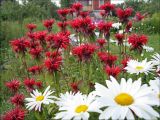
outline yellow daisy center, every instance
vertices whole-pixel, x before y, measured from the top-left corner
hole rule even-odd
[[[79,105],[75,110],[76,113],[86,112],[88,108],[88,106],[84,105]]]
[[[138,66],[137,65],[136,70],[143,70],[145,68],[142,66]]]
[[[117,104],[124,106],[126,106],[131,105],[134,101],[133,97],[130,95],[126,93],[122,93],[118,95],[113,99],[115,100]]]
[[[36,101],[42,101],[44,98],[44,96],[40,95],[42,96],[37,96],[36,99]]]

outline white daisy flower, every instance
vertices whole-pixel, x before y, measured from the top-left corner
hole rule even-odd
[[[160,105],[160,77],[155,77],[155,80],[150,80],[149,84],[150,84],[151,89],[153,90],[153,94],[156,99],[157,97],[157,102],[159,107]]]
[[[158,53],[157,53],[153,55],[151,60],[154,65],[160,65],[160,54]]]
[[[112,26],[113,28],[117,29],[121,28],[119,27],[122,26],[122,23],[118,23],[120,22],[117,23],[113,23]]]
[[[144,44],[143,49],[147,51],[145,52],[153,52],[155,50],[153,49],[155,48],[151,47],[145,45]]]
[[[100,84],[96,83],[95,88],[96,89],[93,93],[98,96],[97,101],[102,103],[103,107],[105,107],[104,111],[100,114],[99,119],[108,119],[112,118],[114,120],[118,119],[122,120],[126,118],[126,119],[133,120],[134,118],[134,114],[138,116],[140,118],[149,119],[147,120],[155,119],[160,116],[159,115],[158,112],[157,112],[150,106],[155,105],[155,100],[151,99],[150,98],[152,92],[151,88],[146,85],[147,84],[142,85],[142,83],[141,79],[135,80],[137,81],[132,81],[132,79],[131,78],[126,81],[123,77],[122,80],[121,78],[120,85],[115,78],[111,77],[110,76],[111,82],[110,80],[106,80],[107,87],[104,86]]]
[[[69,92],[71,93],[66,92],[65,94],[61,94],[60,97],[56,103],[59,107],[59,110],[60,112],[56,114],[55,120],[56,119],[68,120],[72,119],[75,120],[79,120],[83,119],[84,120],[88,120],[90,115],[89,116],[89,112],[98,112],[100,113],[101,111],[99,109],[100,106],[99,105],[95,100],[95,94],[94,96],[91,92],[87,97],[87,95],[83,95],[79,92],[74,94],[75,93]]]
[[[146,59],[141,62],[136,61],[138,60],[129,60],[127,63],[127,67],[123,68],[126,70],[127,70],[128,73],[133,74],[134,74],[134,73],[138,75],[138,74],[143,73],[145,73],[147,75],[149,72],[154,70],[153,67],[153,63],[151,61],[147,62],[147,59]]]
[[[54,91],[49,90],[50,88],[50,86],[48,86],[44,92],[43,94],[36,89],[37,90],[33,90],[33,91],[34,92],[29,94],[33,97],[31,98],[25,98],[25,99],[28,103],[26,105],[27,107],[26,108],[30,110],[34,109],[37,110],[41,111],[41,105],[44,104],[48,104],[53,103],[55,102],[51,99],[53,98],[57,98],[55,96],[51,96],[51,95]]]

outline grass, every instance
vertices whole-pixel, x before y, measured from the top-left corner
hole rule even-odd
[[[9,40],[23,36],[25,34],[26,30],[23,29],[27,23],[31,22],[30,21],[28,22],[24,22],[21,26],[19,23],[15,22],[11,23],[5,22],[2,24],[4,29],[2,31],[3,37],[1,38],[2,42],[3,49],[1,49],[3,54],[1,55],[1,59],[3,62],[2,66],[1,64],[0,75],[1,79],[0,86],[0,91],[2,92],[0,98],[0,102],[1,104],[0,109],[0,113],[3,113],[13,107],[8,101],[9,97],[12,96],[12,95],[4,85],[6,81],[9,81],[13,79],[18,79],[22,82],[24,79],[26,75],[19,59],[16,58],[11,49],[8,45],[9,45]],[[62,91],[66,91],[67,87],[68,88],[67,84],[74,81],[81,80],[81,75],[78,70],[79,68],[77,61],[72,57],[70,56],[64,63],[63,70],[60,74],[61,85]],[[100,64],[99,66],[99,61],[97,61],[91,64],[92,70],[92,81],[96,82],[98,79],[98,82],[103,83],[106,78],[107,78],[104,72],[103,74],[101,69],[97,69],[97,67],[101,68]],[[154,34],[149,36],[149,39],[148,46],[155,48],[154,53],[155,53],[160,51],[160,35],[156,34]],[[49,75],[46,76],[47,84],[44,80],[43,75],[39,76],[34,76],[35,78],[39,80],[43,80],[44,83],[49,85],[54,86],[52,83],[52,77]],[[36,64],[28,55],[26,58],[29,67],[35,64]],[[38,26],[37,30],[45,30],[42,26],[41,21],[34,21]],[[120,52],[119,51],[115,45],[111,45],[111,51],[116,54]],[[87,68],[90,67],[86,64],[84,64],[82,73],[87,74],[88,70]],[[145,57],[150,58],[150,57],[153,53],[149,53],[145,53]],[[28,120],[33,119],[33,114],[31,114],[31,116],[27,118]],[[53,31],[57,31],[57,27],[53,27]],[[24,91],[24,87],[21,87],[21,91]],[[86,92],[84,88],[82,92]],[[65,84],[62,83],[65,82]]]

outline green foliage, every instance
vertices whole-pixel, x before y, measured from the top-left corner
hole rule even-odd
[[[137,32],[135,31],[143,33],[148,34],[160,33],[160,18],[159,20],[160,16],[160,13],[156,13],[154,14],[153,14],[151,18],[147,18],[140,22],[138,22],[133,25],[134,27],[134,31]]]
[[[22,6],[18,2],[4,1],[3,1],[0,7],[0,18],[2,21],[11,20],[15,20],[22,21],[26,18],[31,17],[34,19],[42,19],[40,20],[44,19],[51,18],[51,17],[57,19],[58,19],[58,15],[57,15],[56,11],[58,8],[56,5],[49,0],[31,0],[26,3],[25,1]]]

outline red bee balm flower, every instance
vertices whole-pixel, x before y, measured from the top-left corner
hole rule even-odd
[[[24,120],[25,116],[25,111],[24,110],[17,107],[18,108],[15,108],[9,111],[3,116],[3,120]]]
[[[100,6],[101,11],[102,10],[105,10],[105,13],[108,14],[115,8],[115,5],[110,3],[111,2],[108,2]]]
[[[82,10],[83,6],[80,2],[77,2],[72,5],[72,10],[73,8],[76,12],[80,12]]]
[[[28,78],[24,80],[24,84],[29,92],[30,92],[34,89],[35,81],[34,79],[30,79]]]
[[[121,63],[123,66],[123,70],[126,71],[124,68],[127,66],[127,62],[131,59],[128,57],[124,58],[121,62]]]
[[[54,19],[51,19],[43,21],[43,25],[50,31],[52,28],[53,23],[54,25]]]
[[[23,94],[15,94],[14,96],[10,98],[10,102],[15,105],[18,106],[23,106],[24,104],[24,98],[25,98]]]
[[[79,85],[83,82],[81,81],[76,81],[78,82],[74,82],[70,83],[70,87],[71,87],[73,92],[77,93],[79,90]]]
[[[106,43],[106,40],[104,39],[97,39],[97,43],[99,44],[100,48],[103,48],[105,43]]]
[[[74,55],[78,57],[80,61],[84,61],[82,60],[86,61],[90,60],[93,54],[97,48],[98,47],[93,44],[82,44],[84,45],[78,46],[73,48],[72,52],[73,54]]]
[[[42,68],[42,66],[33,66],[29,68],[28,67],[28,71],[32,73],[33,74],[39,73],[38,74],[41,72]]]
[[[39,31],[34,33],[35,37],[35,39],[39,40],[41,43],[45,43],[45,38],[47,34],[47,31]]]
[[[143,49],[143,45],[147,45],[146,44],[148,40],[147,36],[143,35],[132,34],[131,36],[130,34],[128,41],[131,45],[131,50],[137,50],[141,53]]]
[[[121,45],[123,44],[124,35],[122,34],[116,33],[118,34],[115,34],[116,39],[118,40],[118,44]]]
[[[135,16],[135,20],[138,21],[142,21],[140,20],[144,19],[145,16],[143,15],[139,12],[137,12]]]
[[[12,47],[13,50],[18,53],[23,53],[23,54],[27,51],[27,47],[31,46],[30,45],[30,44],[29,40],[28,40],[24,38],[20,38],[18,39],[12,40],[10,43]]]
[[[110,76],[117,77],[118,75],[121,71],[120,67],[116,66],[111,66],[113,67],[107,66],[106,66],[105,70],[108,76]]]
[[[17,92],[20,86],[20,82],[17,80],[13,80],[9,82],[7,82],[5,83],[6,87],[8,87],[11,91],[16,92]]]
[[[40,57],[42,50],[43,49],[38,47],[36,48],[32,48],[29,50],[29,54],[31,54],[33,58],[38,59]]]
[[[57,10],[58,15],[63,19],[65,20],[67,15],[69,14],[69,9],[63,8],[65,9],[61,9]]]
[[[89,12],[87,11],[81,11],[80,14],[81,17],[84,18],[88,16],[89,14]]]
[[[41,81],[37,81],[36,83],[35,81],[35,84],[39,89],[43,87],[43,83]]]
[[[53,41],[54,39],[54,47],[57,48],[62,48],[66,49],[69,44],[69,40],[70,42],[68,35],[66,35],[66,33],[61,32],[56,34],[55,35]]]
[[[127,22],[129,17],[132,15],[133,9],[131,8],[127,8],[124,10],[123,10],[120,8],[119,7],[116,11],[116,13],[121,22]]]
[[[32,24],[27,24],[26,26],[29,31],[31,32],[32,31],[37,27],[36,24],[34,24],[30,23]]]
[[[103,62],[107,65],[112,66],[117,59],[117,56],[115,56],[109,53],[105,52],[100,52],[99,51],[98,56],[102,62]]]
[[[112,22],[105,22],[107,23],[103,22],[100,22],[97,27],[98,27],[99,31],[103,33],[108,34],[109,33],[111,28],[112,28]]]
[[[126,27],[126,32],[130,32],[130,30],[132,27],[132,21],[128,21]]]
[[[57,52],[47,52],[46,55],[48,57],[44,62],[44,64],[48,71],[51,73],[55,71],[59,71],[57,70],[59,69],[62,62],[62,58],[61,55],[60,57],[61,53],[56,51]]]
[[[63,31],[65,31],[68,24],[68,22],[58,22],[57,24],[59,28]]]

